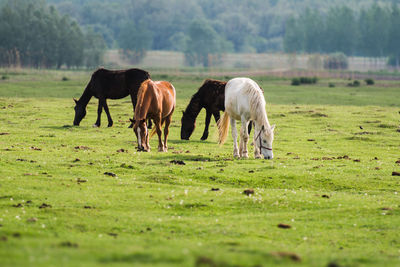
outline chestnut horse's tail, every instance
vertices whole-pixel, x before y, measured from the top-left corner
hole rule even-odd
[[[222,117],[222,118],[219,119],[217,123],[218,127],[219,135],[219,139],[218,141],[220,145],[224,144],[228,135],[228,133],[230,122],[230,118],[227,112],[225,111]]]
[[[150,132],[150,138],[151,138],[155,135],[157,127],[156,128],[155,124]],[[161,125],[161,129],[164,125],[164,120]]]

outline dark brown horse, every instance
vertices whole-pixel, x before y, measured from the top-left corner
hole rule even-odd
[[[108,127],[112,127],[113,123],[107,104],[106,99],[120,99],[130,95],[133,106],[133,112],[137,101],[137,93],[142,82],[150,78],[149,72],[139,69],[116,70],[114,71],[101,68],[92,73],[91,79],[79,100],[74,99],[76,104],[75,109],[74,125],[79,125],[81,121],[86,115],[86,107],[88,103],[93,96],[99,99],[98,106],[98,115],[94,126],[99,127],[101,118],[102,109],[104,108],[108,119]]]
[[[163,152],[167,152],[167,139],[169,131],[169,127],[176,103],[176,96],[175,89],[171,83],[164,81],[153,81],[149,79],[142,83],[139,89],[137,97],[137,101],[135,109],[135,116],[133,128],[138,140],[138,151],[150,151],[149,139],[149,135],[146,123],[147,118],[153,120],[154,124],[154,128],[150,134],[153,135],[156,131],[157,133],[159,141],[158,151]],[[164,141],[162,141],[161,136],[162,133],[161,128],[165,122],[164,135]]]
[[[225,111],[224,104],[224,94],[226,82],[217,80],[207,79],[194,95],[192,97],[186,109],[183,113],[181,121],[181,139],[188,141],[195,128],[195,122],[198,115],[202,108],[206,108],[205,128],[201,140],[207,140],[209,132],[208,131],[211,118],[211,115],[213,115],[217,123],[220,117],[220,111]]]

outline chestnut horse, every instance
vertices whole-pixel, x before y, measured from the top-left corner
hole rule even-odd
[[[74,125],[78,126],[86,114],[86,107],[88,103],[93,96],[99,99],[98,106],[98,115],[94,126],[99,128],[101,123],[100,120],[103,107],[108,117],[108,127],[112,127],[113,123],[107,104],[106,99],[120,99],[130,95],[134,111],[137,98],[137,93],[142,82],[150,78],[149,72],[139,69],[115,70],[109,70],[102,68],[100,68],[93,73],[89,82],[82,95],[79,100],[74,99],[76,104],[75,109]]]
[[[151,119],[154,123],[154,127],[150,135],[152,136],[156,131],[157,133],[159,142],[158,149],[159,152],[167,152],[167,139],[169,131],[169,127],[176,103],[176,96],[175,89],[171,83],[164,81],[153,81],[149,79],[142,83],[139,89],[135,111],[135,116],[133,128],[138,140],[138,151],[150,151],[149,139],[149,135],[146,123],[146,119]],[[165,122],[164,135],[164,141],[162,141],[161,136],[162,132],[161,128]]]

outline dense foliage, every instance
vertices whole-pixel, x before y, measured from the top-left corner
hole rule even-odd
[[[67,16],[60,16],[54,7],[47,8],[45,1],[23,0],[12,0],[3,5],[0,11],[0,48],[0,66],[21,66],[50,68],[66,66],[67,67],[75,67],[85,65],[90,67],[98,65],[101,61],[101,55],[105,45],[100,35],[91,30],[83,33],[77,22],[71,19]]]
[[[339,0],[331,1],[309,0],[223,0],[219,1],[207,0],[159,0],[155,1],[135,0],[47,0],[54,3],[60,12],[73,16],[82,25],[90,25],[97,31],[102,33],[109,47],[122,48],[121,40],[133,38],[124,36],[126,32],[126,25],[134,25],[132,29],[136,37],[136,42],[130,44],[130,51],[135,51],[135,55],[142,55],[143,48],[155,50],[172,50],[185,52],[187,63],[192,64],[199,63],[205,65],[213,64],[219,53],[228,51],[239,52],[255,52],[282,51],[285,36],[285,46],[289,51],[293,51],[287,43],[294,42],[293,47],[302,47],[296,51],[322,51],[321,46],[329,45],[328,51],[340,51],[348,54],[354,52],[354,40],[347,41],[351,35],[355,31],[356,25],[347,23],[352,20],[357,20],[353,10],[367,9],[375,2],[384,7],[390,6],[392,0],[375,1],[371,0]],[[300,18],[306,20],[306,43],[299,38],[297,30],[290,26],[294,23],[298,23],[300,19],[288,19],[301,13]],[[316,35],[322,35],[321,25],[326,26],[337,35],[323,43],[314,43],[311,39]],[[205,34],[204,30],[208,32],[206,38],[214,38],[204,40],[202,45],[196,44],[200,35]],[[203,56],[206,50],[216,52],[211,56]],[[205,24],[195,28],[196,21],[201,21]],[[310,6],[316,11],[304,11]],[[347,8],[334,8],[345,4]],[[346,32],[339,31],[344,27]],[[288,28],[284,27],[288,21]],[[149,37],[152,41],[146,41]],[[206,58],[211,57],[211,61]]]
[[[286,25],[286,32],[284,42],[285,52],[331,53],[340,51],[348,55],[359,55],[371,57],[376,57],[391,56],[393,65],[398,65],[400,57],[400,11],[397,5],[393,3],[390,7],[382,7],[377,4],[374,4],[367,8],[363,8],[359,13],[345,6],[330,8],[326,15],[317,10],[308,9],[303,13],[296,17],[290,18]]]
[[[148,50],[166,50],[181,51],[185,53],[187,63],[191,65],[201,64],[205,66],[216,64],[221,53],[234,52],[258,53],[275,51],[300,52],[342,52],[348,55],[379,56],[392,55],[391,63],[396,64],[399,60],[398,43],[400,39],[400,18],[397,6],[400,0],[336,0],[332,1],[308,0],[158,0],[151,1],[137,0],[47,0],[47,3],[54,5],[58,12],[69,17],[60,17],[53,8],[37,8],[42,14],[39,20],[31,9],[31,16],[40,22],[45,16],[50,17],[41,27],[55,28],[57,32],[66,30],[77,35],[62,44],[73,42],[76,47],[81,47],[75,40],[81,35],[89,34],[94,40],[89,41],[85,35],[83,44],[96,46],[85,51],[99,51],[103,47],[98,35],[95,39],[93,34],[101,34],[108,48],[119,49],[135,63],[140,61]],[[7,2],[21,2],[22,11],[29,3],[45,7],[45,0],[12,1],[8,0],[0,0],[0,7],[5,6]],[[68,55],[68,61],[60,63],[67,65],[87,64],[84,56],[76,56],[76,62]],[[26,30],[27,19],[15,26]],[[46,37],[51,30],[39,30]],[[61,24],[70,24],[64,27],[54,20],[65,20]],[[90,59],[100,58],[91,54]]]

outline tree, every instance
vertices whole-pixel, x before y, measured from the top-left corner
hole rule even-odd
[[[347,55],[351,55],[354,53],[357,40],[356,20],[353,11],[349,8],[344,6],[340,7],[331,8],[327,14],[325,30],[325,36],[324,51],[329,53],[333,53],[339,51],[344,53]]]
[[[397,5],[393,3],[391,10],[390,17],[390,25],[388,37],[387,50],[392,59],[392,65],[394,65],[398,68],[400,64],[400,11]]]
[[[97,67],[102,64],[104,52],[106,48],[106,44],[101,34],[97,33],[91,28],[89,28],[86,33],[84,40],[85,38],[84,60],[84,65],[90,68],[94,68]]]
[[[218,36],[214,29],[205,21],[195,20],[190,24],[188,32],[189,32],[189,38],[187,44],[185,52],[185,58],[188,64],[192,66],[200,62],[204,67],[209,67],[211,64],[212,58],[217,58],[222,52],[227,51],[232,47],[232,45]]]
[[[127,22],[122,28],[118,40],[119,45],[122,50],[123,54],[128,57],[133,63],[137,63],[141,61],[144,57],[147,50],[151,47],[152,41],[152,37],[151,32],[147,30],[144,26],[136,25],[132,22]]]
[[[314,52],[321,52],[322,48],[322,42],[324,26],[324,23],[320,14],[317,10],[311,10],[307,8],[304,14],[300,15],[298,23],[300,28],[300,34],[304,35],[303,44],[303,48],[305,52],[313,53]]]
[[[367,10],[362,10],[359,20],[359,28],[360,36],[358,46],[362,52],[363,55],[373,57],[381,57],[385,55],[386,51],[389,34],[389,16],[387,12],[382,8],[375,3]]]
[[[0,38],[0,65],[5,66],[21,66],[41,68],[42,67],[48,68],[55,67],[59,68],[63,66],[70,67],[77,67],[82,65],[83,60],[84,38],[79,25],[67,16],[61,17],[55,9],[46,5],[45,1],[37,0],[8,0],[6,4],[0,9],[0,34],[8,38]]]
[[[284,50],[289,53],[300,52],[303,50],[304,36],[301,34],[299,25],[298,25],[297,21],[294,17],[290,17],[286,23],[284,39],[283,44],[284,42]]]

